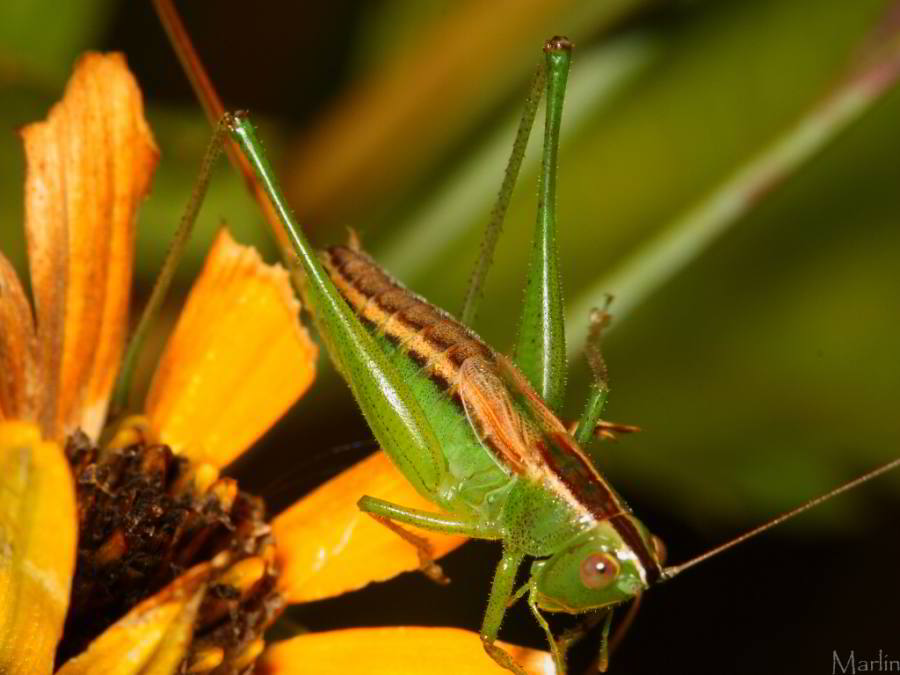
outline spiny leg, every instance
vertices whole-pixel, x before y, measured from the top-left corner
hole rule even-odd
[[[614,611],[608,610],[601,633],[601,643],[597,656],[585,673],[606,672],[610,657],[615,651],[635,619],[641,602],[642,595],[638,594],[634,599],[612,637],[610,639],[610,629]]]
[[[482,289],[493,259],[493,255],[502,230],[502,226],[525,154],[529,138],[541,96],[545,85],[546,73],[545,65],[541,64],[533,75],[525,105],[505,172],[503,182],[483,236],[480,253],[470,279],[460,317],[461,324],[472,326],[482,297]]]
[[[600,672],[606,672],[608,666],[610,653],[614,647],[609,640],[609,634],[613,616],[613,612],[611,609],[608,613],[601,632],[601,645],[595,664],[596,670]]]
[[[528,585],[529,589],[528,605],[533,615],[545,633],[553,655],[557,672],[565,674],[566,670],[566,659],[569,649],[597,625],[600,621],[604,621],[601,639],[601,657],[597,663],[602,663],[602,667],[598,666],[599,672],[605,672],[607,661],[607,641],[613,613],[611,609],[605,612],[595,612],[576,626],[563,632],[559,637],[555,638],[550,628],[549,624],[541,613],[537,602],[536,585],[531,581]]]
[[[444,572],[441,566],[435,562],[433,548],[428,540],[413,533],[385,517],[369,513],[372,518],[389,529],[416,548],[419,561],[419,570],[429,579],[440,585],[448,585],[451,580]]]
[[[618,648],[634,621],[640,608],[643,595],[639,593],[634,599],[628,609],[622,621],[617,627],[617,629],[613,635],[608,641],[608,653],[611,654]],[[599,657],[604,657],[602,652]]]
[[[539,183],[539,196],[536,232],[531,254],[517,341],[514,353],[516,364],[548,406],[558,414],[564,400],[566,357],[563,298],[556,233],[556,184],[559,138],[565,90],[571,54],[572,44],[564,38],[552,38],[544,46],[547,68],[547,95],[544,143]]]
[[[606,304],[602,309],[596,308],[592,309],[590,315],[590,326],[585,348],[585,354],[593,376],[593,381],[591,387],[591,393],[574,434],[575,439],[582,447],[586,447],[592,436],[606,406],[609,392],[607,367],[601,351],[602,332],[609,323],[611,317],[607,310],[612,300],[612,296],[607,296]]]
[[[573,644],[581,640],[585,635],[596,627],[599,623],[603,622],[600,639],[600,648],[597,657],[585,673],[605,672],[608,666],[609,654],[609,634],[614,612],[611,608],[607,610],[600,610],[591,614],[588,618],[572,628],[564,632],[558,639],[560,650],[564,657]]]
[[[424,538],[402,527],[400,522],[429,530],[481,538],[494,538],[485,536],[484,531],[471,521],[446,514],[431,513],[394,504],[390,502],[365,495],[358,501],[358,508],[408,542],[416,548],[420,564],[420,571],[433,581],[442,585],[447,585],[451,581],[435,561],[431,544]]]
[[[565,654],[568,648],[569,643],[564,644],[563,648],[560,647],[560,643],[554,636],[547,621],[540,612],[537,602],[537,584],[532,580],[529,585],[528,605],[531,612],[542,629],[544,631],[554,659],[557,673],[566,673],[565,660]]]
[[[599,654],[593,665],[595,671],[605,672],[608,665],[608,657],[610,650],[609,634],[613,615],[612,609],[598,611],[590,615],[576,626],[565,631],[556,639],[553,634],[548,623],[540,611],[537,600],[537,585],[532,580],[515,595],[520,598],[526,588],[528,592],[528,602],[529,608],[538,623],[544,631],[551,649],[558,674],[566,672],[566,659],[569,649],[602,621],[601,642]]]
[[[599,458],[596,448],[592,448],[590,442],[595,436],[601,439],[615,440],[615,433],[628,433],[639,431],[638,427],[608,422],[601,419],[607,403],[609,392],[607,367],[601,349],[603,331],[609,323],[611,317],[608,311],[613,296],[608,296],[603,309],[595,308],[590,313],[590,327],[585,348],[585,354],[593,376],[590,395],[573,435],[576,441],[588,454],[596,466]]]
[[[483,620],[480,634],[485,651],[501,666],[519,675],[528,675],[515,661],[510,654],[495,644],[503,617],[513,595],[513,590],[518,569],[524,557],[524,553],[504,547],[503,557],[497,567],[490,591],[488,603]]]
[[[138,358],[142,351],[154,320],[157,318],[169,288],[174,278],[177,266],[184,253],[206,194],[214,167],[222,152],[227,130],[223,119],[216,126],[206,149],[192,193],[183,213],[147,303],[125,350],[119,375],[113,390],[110,409],[110,417],[117,417],[126,411],[132,402],[132,384]]]

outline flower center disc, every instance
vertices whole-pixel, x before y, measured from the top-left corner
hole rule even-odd
[[[263,500],[239,491],[234,480],[219,477],[213,466],[196,465],[173,454],[169,446],[146,443],[139,434],[133,434],[134,443],[124,444],[114,439],[106,447],[95,447],[85,435],[77,432],[68,439],[66,453],[75,476],[79,524],[77,562],[63,638],[56,653],[59,664],[86,648],[91,641],[138,603],[162,589],[189,568],[225,552],[229,561],[211,580],[195,622],[193,642],[186,653],[186,665],[194,672],[232,673],[245,669],[259,651],[261,634],[279,614],[284,604],[276,590],[277,572],[274,541],[265,519]]]

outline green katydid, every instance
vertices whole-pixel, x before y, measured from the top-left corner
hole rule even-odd
[[[555,415],[563,397],[565,345],[555,235],[555,174],[559,127],[571,45],[561,37],[546,43],[547,117],[537,230],[514,364],[485,345],[471,330],[401,286],[356,247],[334,247],[321,254],[313,250],[292,217],[250,123],[243,116],[228,116],[230,132],[249,160],[288,233],[303,272],[303,295],[331,356],[348,383],[379,444],[418,491],[444,511],[427,513],[362,495],[359,507],[416,543],[401,525],[503,541],[503,556],[495,574],[481,629],[485,649],[498,663],[515,672],[521,672],[510,656],[494,644],[509,603],[524,596],[548,638],[560,672],[564,672],[565,648],[554,637],[540,610],[575,614],[606,608],[606,635],[613,607],[638,597],[643,590],[818,503],[899,465],[899,459],[740,537],[681,565],[665,568],[663,544],[640,523],[579,447],[598,422],[607,395],[601,378],[573,437]],[[516,592],[516,574],[527,556],[534,558],[527,583]]]

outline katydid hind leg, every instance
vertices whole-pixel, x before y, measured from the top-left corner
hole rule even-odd
[[[482,298],[482,291],[487,274],[492,264],[493,256],[526,150],[539,102],[545,86],[546,72],[545,66],[541,64],[534,74],[505,172],[503,182],[482,239],[481,249],[469,283],[460,316],[461,324],[472,326]]]
[[[564,401],[566,356],[562,287],[556,229],[556,189],[559,137],[564,97],[572,46],[566,38],[553,38],[545,44],[547,71],[547,98],[544,143],[539,182],[539,198],[536,230],[530,259],[517,340],[514,353],[516,363],[535,389],[554,412],[559,413]]]
[[[139,356],[150,333],[154,321],[160,312],[168,290],[174,278],[178,264],[186,249],[207,191],[212,173],[217,161],[223,150],[226,131],[224,120],[220,120],[215,128],[204,155],[190,198],[177,227],[147,303],[123,354],[122,365],[111,396],[110,417],[116,417],[125,412],[132,403],[132,385]]]
[[[297,258],[303,269],[305,281],[301,286],[302,293],[332,358],[344,376],[367,422],[380,445],[388,451],[392,460],[421,494],[433,493],[441,483],[447,472],[446,460],[441,450],[440,442],[408,385],[338,292],[293,215],[252,125],[244,115],[229,115],[227,119],[228,130],[253,168],[286,231]]]

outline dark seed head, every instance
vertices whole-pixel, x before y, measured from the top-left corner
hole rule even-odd
[[[236,673],[246,668],[239,665],[253,652],[264,630],[277,618],[284,604],[276,589],[277,574],[273,539],[266,523],[262,500],[240,491],[233,479],[217,478],[213,467],[199,467],[176,455],[165,445],[147,443],[142,440],[123,447],[94,447],[84,435],[76,432],[67,442],[66,452],[75,477],[79,525],[77,564],[63,638],[56,653],[59,664],[81,651],[98,635],[137,604],[156,593],[190,567],[222,555],[227,562],[214,574],[199,611],[192,644],[185,657],[193,672]],[[204,663],[215,664],[207,671],[201,670]]]

